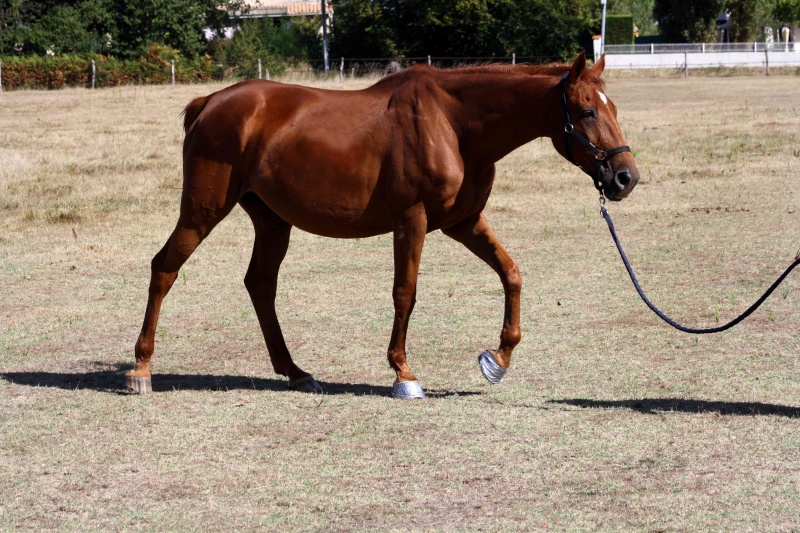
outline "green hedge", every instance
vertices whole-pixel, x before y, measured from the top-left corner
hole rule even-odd
[[[174,51],[160,47],[153,47],[147,51],[146,55],[136,60],[123,60],[101,55],[64,55],[51,57],[31,56],[14,56],[0,57],[2,65],[2,88],[11,90],[16,89],[58,89],[66,87],[91,87],[91,61],[95,60],[96,68],[95,87],[106,87],[130,84],[162,84],[171,82],[171,61],[175,59],[175,74],[177,83],[204,82],[223,78],[225,74],[230,72],[214,62],[210,57],[206,56],[196,59],[185,59]]]
[[[606,19],[606,44],[612,45],[615,44],[634,44],[634,28],[633,15],[608,15]]]

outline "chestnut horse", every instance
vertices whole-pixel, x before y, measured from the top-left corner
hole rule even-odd
[[[185,108],[184,177],[179,219],[169,239],[153,259],[148,302],[141,332],[135,347],[135,368],[126,374],[128,387],[140,392],[151,390],[151,358],[160,306],[184,262],[209,233],[238,203],[251,218],[256,232],[252,257],[244,282],[253,302],[275,373],[288,377],[288,388],[315,393],[322,389],[315,379],[292,361],[276,315],[275,300],[279,267],[286,254],[292,227],[331,238],[359,238],[392,232],[394,255],[394,321],[387,358],[397,377],[391,393],[396,397],[424,397],[424,392],[406,361],[406,334],[415,299],[417,278],[425,234],[437,230],[461,243],[498,273],[505,292],[505,309],[499,347],[479,355],[480,368],[489,381],[499,383],[509,366],[513,349],[520,340],[520,272],[482,213],[492,188],[497,160],[537,137],[549,137],[560,154],[589,173],[597,186],[611,201],[626,197],[638,181],[638,172],[616,120],[616,107],[602,92],[603,57],[590,69],[582,53],[568,66],[493,65],[443,70],[418,65],[388,76],[366,90],[332,91],[257,80],[242,82],[192,102]]]

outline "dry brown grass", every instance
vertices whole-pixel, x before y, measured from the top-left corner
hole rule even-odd
[[[176,217],[180,183],[181,109],[190,98],[217,89],[211,85],[0,94],[0,489],[0,530],[490,530],[787,531],[800,529],[800,297],[796,275],[748,321],[721,336],[692,337],[670,330],[645,310],[630,286],[600,217],[591,181],[558,157],[545,139],[523,147],[501,163],[487,215],[523,270],[523,339],[505,383],[494,388],[485,383],[474,360],[481,349],[495,345],[502,315],[502,292],[495,274],[439,233],[428,236],[410,338],[411,365],[431,394],[425,401],[399,402],[386,397],[393,377],[384,355],[391,325],[391,241],[388,236],[354,241],[327,240],[295,231],[279,287],[279,313],[294,357],[328,388],[324,397],[290,393],[272,373],[242,280],[249,257],[253,231],[240,209],[219,226],[186,265],[164,307],[154,361],[156,393],[143,397],[123,394],[121,371],[129,367],[146,297],[149,260],[170,233]],[[741,311],[784,268],[800,245],[797,141],[800,107],[797,77],[740,78],[614,79],[608,87],[644,178],[630,199],[610,207],[624,243],[653,301],[684,322],[713,325]]]

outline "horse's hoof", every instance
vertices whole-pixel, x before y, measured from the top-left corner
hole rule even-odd
[[[500,367],[496,362],[493,356],[489,350],[485,350],[479,355],[478,360],[482,374],[491,384],[499,384],[503,379],[508,369]]]
[[[126,375],[126,386],[134,392],[141,394],[144,394],[152,392],[152,385],[151,378],[138,377]]]
[[[321,386],[310,374],[306,376],[295,380],[289,379],[288,386],[289,390],[312,393],[323,393],[323,390]]]
[[[396,381],[393,385],[391,393],[391,397],[401,399],[420,399],[425,398],[425,394],[419,382],[417,381],[408,381],[400,382]]]

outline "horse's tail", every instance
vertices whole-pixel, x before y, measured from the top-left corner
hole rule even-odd
[[[194,98],[185,108],[183,111],[184,119],[184,127],[186,133],[191,126],[197,119],[209,100],[208,96]]]

